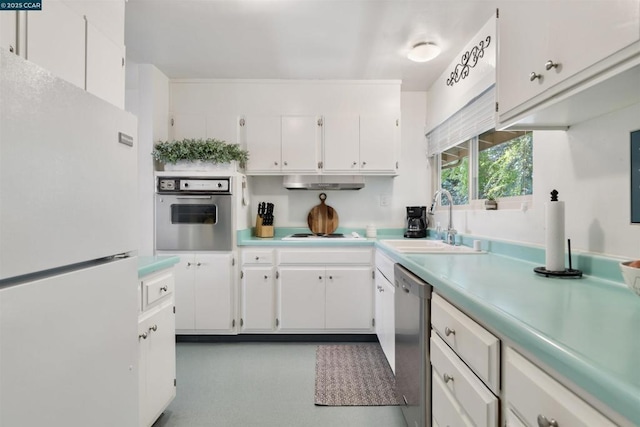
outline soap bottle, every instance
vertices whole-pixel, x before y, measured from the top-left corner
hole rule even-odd
[[[436,240],[441,240],[441,236],[442,230],[440,222],[438,222],[436,223],[436,227],[435,236]]]

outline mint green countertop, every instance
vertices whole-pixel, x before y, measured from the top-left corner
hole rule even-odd
[[[142,277],[163,269],[169,268],[176,264],[180,261],[180,258],[176,256],[138,256],[138,277]]]
[[[532,269],[545,263],[538,260],[539,249],[524,247],[530,260],[519,259],[500,254],[490,253],[480,255],[400,254],[381,245],[377,246],[434,287],[434,291],[440,294],[497,334],[507,339],[571,381],[636,425],[640,424],[640,299],[625,286],[619,273],[612,268],[619,260],[604,260],[597,257],[576,256],[577,260],[588,269],[595,263],[603,265],[604,275],[612,280],[590,275],[579,279],[546,278],[535,274]],[[574,263],[574,268],[581,268]]]

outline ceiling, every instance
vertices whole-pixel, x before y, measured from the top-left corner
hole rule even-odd
[[[125,40],[128,57],[135,62],[153,64],[170,78],[265,79],[319,79],[342,80],[402,79],[402,91],[425,91],[458,55],[462,49],[493,14],[497,0],[129,0],[126,4],[126,23]],[[415,63],[405,58],[409,48],[420,41],[434,42],[442,48],[442,54],[431,62]]]

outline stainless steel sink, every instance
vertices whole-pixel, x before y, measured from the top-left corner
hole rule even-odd
[[[445,243],[441,240],[407,240],[380,240],[379,243],[387,246],[396,251],[403,253],[445,254],[483,254],[483,251],[475,251],[473,248],[465,246],[453,246]]]

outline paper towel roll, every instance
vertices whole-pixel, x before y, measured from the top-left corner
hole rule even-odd
[[[565,271],[565,255],[564,250],[565,236],[565,207],[564,202],[560,201],[545,202],[545,216],[546,232],[545,236],[546,246],[546,259],[545,268],[549,271]]]

